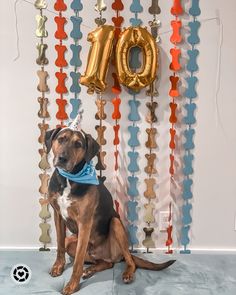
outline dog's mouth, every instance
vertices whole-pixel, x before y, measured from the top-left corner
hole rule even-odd
[[[53,160],[53,164],[55,168],[59,168],[62,169],[67,172],[71,172],[73,170],[74,166],[68,161],[64,161],[60,160],[60,158],[59,157],[55,157]]]

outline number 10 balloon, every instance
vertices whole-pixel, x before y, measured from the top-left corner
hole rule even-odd
[[[116,54],[116,65],[118,76],[120,83],[135,91],[137,91],[151,84],[155,80],[158,63],[158,49],[155,40],[146,28],[138,27],[129,27],[120,34],[116,47],[115,56]],[[114,37],[115,27],[108,25],[104,25],[99,27],[90,33],[89,34],[87,39],[91,44],[85,74],[81,76],[80,83],[88,87],[88,93],[91,94],[95,92],[100,93],[105,91],[107,85],[106,80],[109,65],[109,61],[113,50]],[[143,55],[143,64],[140,70],[136,72],[132,71],[129,66],[130,52],[133,47],[140,47]]]

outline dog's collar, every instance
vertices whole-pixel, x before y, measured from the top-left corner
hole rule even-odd
[[[84,167],[78,173],[74,174],[65,171],[65,170],[58,168],[57,169],[60,175],[71,181],[82,184],[89,184],[98,185],[99,183],[96,173],[95,167],[94,166],[92,162],[88,162],[90,163],[85,163]]]

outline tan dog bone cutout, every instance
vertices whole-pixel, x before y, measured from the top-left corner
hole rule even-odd
[[[46,131],[48,130],[49,126],[48,124],[40,123],[39,122],[38,126],[40,130],[41,133],[38,139],[38,142],[42,144],[46,143],[45,142]]]
[[[146,188],[147,186],[145,193],[144,191],[144,196],[148,199],[152,199],[156,198],[156,194],[154,190],[154,186],[156,183],[156,182],[155,178],[148,178],[150,179],[146,179],[144,180],[146,184]]]
[[[147,128],[146,131],[148,135],[148,139],[146,143],[145,142],[146,147],[152,149],[157,147],[155,136],[157,132],[157,129],[155,128]]]
[[[146,95],[149,96],[153,97],[157,97],[159,94],[156,88],[156,84],[157,78],[156,79],[153,83],[150,84],[149,88],[146,92]]]
[[[37,24],[36,33],[36,37],[41,38],[46,38],[48,35],[48,33],[45,27],[45,24],[47,20],[47,17],[44,15],[36,15],[35,19],[36,19]]]
[[[38,73],[37,74],[39,78],[39,83],[37,87],[38,91],[43,92],[48,92],[49,90],[47,83],[48,73],[49,72],[45,71],[40,70],[36,72]]]
[[[51,242],[51,237],[50,239],[49,233],[50,225],[47,223],[40,223],[39,227],[41,228],[42,233],[39,239],[39,241],[43,243],[43,244],[47,244]]]
[[[147,160],[147,166],[145,168],[145,172],[149,175],[157,173],[157,171],[154,164],[156,158],[156,154],[152,153],[150,154],[145,154],[145,156]]]
[[[41,206],[41,210],[39,214],[39,217],[43,219],[47,219],[51,217],[51,215],[48,209],[48,205],[49,203],[47,199],[43,199],[42,197],[39,201],[39,202]]]
[[[155,248],[155,244],[154,241],[153,241],[151,236],[154,230],[154,228],[145,228],[147,227],[143,228],[143,230],[145,233],[145,238],[142,243],[143,243],[143,245],[147,248]]]
[[[38,150],[40,155],[41,155],[41,159],[39,163],[39,168],[43,170],[46,170],[50,168],[50,165],[47,158],[47,153],[44,149],[40,149]]]
[[[96,102],[96,106],[97,104],[98,111],[95,116],[96,119],[98,120],[102,119],[100,120],[105,120],[107,116],[104,111],[104,107],[106,104],[106,100],[102,99],[103,100],[97,99]]]
[[[147,102],[146,105],[148,109],[148,113],[146,117],[146,121],[151,124],[152,123],[157,122],[157,116],[155,115],[155,111],[158,105],[158,103],[156,102]]]
[[[97,154],[98,161],[95,167],[97,171],[98,170],[105,170],[107,166],[106,165],[104,160],[106,155],[106,152],[104,151],[100,152]]]
[[[34,4],[35,8],[38,9],[46,9],[47,8],[47,4],[46,0],[36,0]]]
[[[39,177],[41,181],[41,185],[39,189],[39,192],[42,194],[47,194],[48,192],[48,182],[50,178],[50,175],[43,173],[44,174],[40,174]]]
[[[38,116],[41,118],[49,118],[50,116],[48,110],[47,112],[47,107],[49,100],[48,102],[48,98],[38,97],[38,101],[40,105],[40,109],[38,113]]]
[[[106,126],[102,126],[96,125],[95,128],[98,134],[97,141],[100,145],[105,145],[106,143],[106,141],[104,137],[104,133],[106,129]]]
[[[36,63],[39,65],[44,66],[42,65],[47,65],[48,63],[48,59],[46,57],[46,50],[48,47],[48,45],[46,44],[42,44],[38,43],[37,46],[38,54],[38,58],[36,59]]]
[[[147,223],[154,223],[155,221],[154,214],[153,216],[153,211],[155,208],[154,204],[150,203],[148,203],[144,205],[145,209],[146,209],[144,217],[144,221]]]

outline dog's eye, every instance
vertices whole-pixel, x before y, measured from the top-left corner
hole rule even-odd
[[[66,137],[59,137],[58,140],[59,143],[61,144],[66,141]]]
[[[82,146],[82,142],[80,141],[76,141],[74,144],[75,148],[81,148]]]

